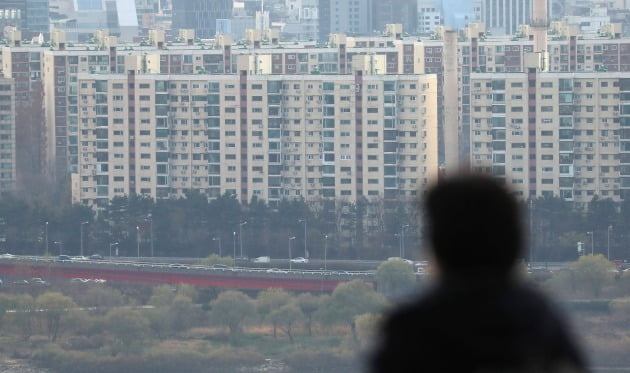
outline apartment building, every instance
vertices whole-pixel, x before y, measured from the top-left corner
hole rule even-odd
[[[16,132],[15,111],[15,97],[14,88],[15,84],[12,79],[0,78],[0,194],[16,190],[16,147],[15,136]]]
[[[525,73],[481,73],[471,75],[472,93],[471,163],[473,170],[492,173],[502,178],[523,198],[547,196],[559,196],[567,200],[583,203],[590,201],[595,195],[617,201],[629,195],[627,191],[630,186],[629,145],[630,133],[625,127],[630,126],[630,108],[626,103],[630,96],[630,74],[608,73],[570,73],[534,72]]]
[[[226,193],[236,195],[243,203],[257,197],[273,205],[283,198],[302,198],[311,202],[330,199],[352,202],[361,199],[413,198],[437,173],[437,81],[435,75],[370,75],[367,70],[358,70],[352,75],[256,75],[243,68],[238,75],[79,74],[78,83],[79,110],[78,169],[72,176],[73,201],[93,206],[104,206],[112,197],[135,194],[161,198],[181,197],[186,190],[196,189],[212,198]],[[242,59],[241,67],[247,67],[248,60]]]
[[[262,36],[258,30],[252,30],[243,44],[234,45],[228,36],[220,36],[201,45],[193,43],[194,33],[183,31],[179,42],[165,42],[163,32],[152,32],[149,41],[141,44],[119,44],[117,38],[97,31],[94,44],[74,45],[66,42],[62,32],[53,33],[50,49],[35,45],[3,48],[7,76],[18,69],[24,70],[30,85],[40,82],[43,86],[46,130],[42,136],[41,150],[45,155],[46,169],[52,179],[61,182],[78,170],[78,85],[78,75],[82,73],[106,74],[123,73],[133,69],[138,74],[173,74],[177,75],[212,74],[236,74],[238,58],[244,56],[252,62],[248,66],[250,74],[292,75],[315,74],[336,74],[352,76],[355,56],[371,56],[371,61],[378,61],[371,70],[373,74],[421,74],[425,72],[437,74],[438,100],[452,106],[451,112],[457,112],[456,91],[451,91],[452,98],[446,100],[441,88],[443,76],[441,59],[442,49],[440,40],[431,40],[420,42],[402,39],[402,29],[392,27],[387,35],[378,37],[352,38],[341,35],[332,35],[328,48],[317,48],[314,42],[280,44],[276,33],[269,32]],[[456,79],[456,67],[450,70],[451,79]],[[441,124],[444,113],[440,110],[438,119]],[[11,58],[19,51],[21,59]],[[24,56],[30,58],[29,63],[25,64]],[[432,57],[422,58],[426,52]],[[28,88],[24,86],[25,95]]]
[[[126,74],[132,69],[137,76],[154,75],[176,75],[213,78],[219,75],[240,76],[239,60],[245,57],[248,62],[246,68],[248,76],[297,76],[338,75],[351,80],[358,64],[368,64],[365,70],[368,75],[399,75],[436,74],[437,80],[439,160],[448,169],[457,170],[461,162],[469,164],[475,115],[473,101],[477,100],[473,91],[472,79],[477,74],[527,74],[530,68],[535,68],[537,73],[583,73],[604,74],[615,71],[626,71],[630,66],[630,39],[622,37],[616,25],[608,25],[599,34],[575,34],[576,29],[561,23],[553,23],[548,31],[539,27],[524,26],[513,36],[488,36],[484,24],[474,23],[457,33],[439,26],[433,36],[422,39],[405,37],[401,25],[388,25],[384,34],[379,36],[352,37],[341,34],[331,35],[325,48],[313,42],[282,42],[273,31],[250,30],[245,40],[234,44],[229,36],[219,35],[213,40],[195,40],[194,33],[183,30],[178,41],[166,41],[163,32],[152,31],[148,40],[138,44],[119,44],[117,39],[103,33],[97,33],[94,44],[69,45],[60,33],[54,34],[49,48],[33,45],[12,45],[3,48],[4,76],[20,78],[23,82],[16,82],[16,102],[34,92],[37,82],[43,85],[46,113],[46,136],[42,136],[48,165],[56,164],[56,168],[46,167],[59,180],[67,180],[69,173],[79,172],[79,114],[78,79],[79,74],[112,75]],[[19,37],[9,40],[18,44]]]
[[[14,109],[15,122],[19,124],[14,130],[13,140],[15,141],[16,153],[14,159],[16,163],[18,183],[21,187],[33,181],[32,177],[41,174],[46,168],[46,158],[44,152],[46,143],[44,123],[43,102],[43,88],[41,78],[42,58],[43,48],[22,45],[22,32],[16,29],[8,32],[9,38],[7,45],[2,47],[2,72],[0,76],[13,81],[12,86]]]

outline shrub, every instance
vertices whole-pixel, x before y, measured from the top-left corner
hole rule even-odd
[[[54,345],[50,345],[35,354],[34,359],[40,365],[47,368],[56,373],[83,373],[88,366],[90,373],[116,373],[123,372],[146,373],[212,372],[223,373],[233,372],[263,364],[264,360],[261,355],[251,351],[242,349],[221,349],[212,350],[207,353],[170,346],[156,346],[143,355],[126,355],[120,354],[116,356],[104,355],[74,351],[65,351]]]

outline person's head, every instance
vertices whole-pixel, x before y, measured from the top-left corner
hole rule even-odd
[[[465,174],[447,178],[428,191],[424,202],[427,221],[427,231],[430,246],[441,272],[447,275],[451,274],[483,271],[487,273],[505,274],[511,271],[521,253],[523,237],[518,204],[513,195],[493,177],[475,174]]]

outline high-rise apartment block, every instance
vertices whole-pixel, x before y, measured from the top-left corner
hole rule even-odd
[[[471,81],[473,88],[472,96],[471,161],[473,170],[493,173],[502,178],[524,198],[560,196],[565,199],[583,203],[591,200],[595,196],[617,200],[626,196],[630,183],[628,168],[630,159],[626,153],[630,150],[626,127],[630,120],[625,118],[630,111],[625,103],[626,99],[630,99],[630,74],[594,73],[571,74],[530,72],[526,73],[473,74]]]
[[[352,75],[251,75],[246,67],[235,75],[203,76],[188,75],[79,74],[79,131],[78,172],[73,174],[73,200],[89,205],[105,206],[112,197],[135,194],[159,198],[181,197],[186,190],[198,190],[212,198],[226,193],[236,195],[243,203],[257,197],[273,205],[283,198],[302,198],[310,202],[332,199],[355,201],[361,198],[372,199],[413,198],[437,173],[437,152],[436,79],[434,75],[372,75],[360,69]]]
[[[15,106],[14,83],[13,79],[0,78],[0,194],[10,191],[14,191],[16,187],[15,126]]]
[[[42,54],[44,49],[22,44],[22,32],[14,28],[8,32],[9,39],[7,45],[2,48],[2,72],[4,77],[13,80],[14,106],[13,112],[17,125],[13,138],[15,150],[15,159],[17,172],[18,186],[33,182],[33,177],[41,174],[46,167],[45,149],[46,149],[45,123],[43,99],[43,88],[41,79],[42,65]]]
[[[312,200],[327,198],[411,197],[413,191],[434,175],[438,164],[448,172],[464,167],[496,173],[516,188],[523,198],[554,194],[583,204],[595,196],[623,199],[630,184],[626,149],[630,136],[625,131],[625,82],[630,76],[630,39],[624,38],[619,25],[607,24],[596,34],[580,34],[577,28],[558,21],[547,27],[544,13],[536,6],[533,25],[520,26],[512,36],[488,35],[484,23],[472,23],[457,33],[439,25],[430,37],[405,37],[402,25],[389,25],[380,36],[351,36],[331,34],[325,47],[315,41],[282,42],[276,30],[248,29],[245,39],[235,44],[227,34],[200,41],[192,30],[181,30],[178,40],[167,40],[163,31],[151,30],[148,40],[140,44],[124,44],[103,32],[96,33],[94,44],[69,45],[60,32],[53,33],[50,47],[20,44],[20,38],[12,37],[3,49],[3,75],[15,79],[16,106],[41,84],[46,129],[42,144],[45,169],[61,184],[71,180],[75,200],[99,206],[115,195],[144,194],[159,198],[178,196],[191,187],[213,196],[229,192],[245,202],[255,196],[270,201],[298,197]]]

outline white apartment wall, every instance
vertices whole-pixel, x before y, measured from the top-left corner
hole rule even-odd
[[[73,189],[73,198],[89,205],[118,196],[134,193],[163,198],[182,196],[186,189],[198,189],[212,198],[225,193],[236,194],[240,200],[249,200],[254,196],[271,202],[286,198],[304,198],[310,202],[335,197],[353,202],[357,197],[382,198],[390,188],[396,197],[413,198],[437,173],[437,134],[436,79],[434,75],[382,76],[365,76],[362,86],[356,87],[353,76],[280,76],[260,75],[247,77],[246,126],[241,125],[240,85],[238,76],[136,76],[135,103],[135,135],[131,138],[128,120],[129,101],[126,76],[82,74],[80,78],[80,95],[89,97],[81,103],[80,116],[82,125],[80,155],[78,184]],[[107,132],[106,141],[95,125],[94,101],[91,97],[99,95],[93,86],[99,80],[107,83],[108,126],[100,129]],[[160,130],[156,111],[159,94],[168,96],[168,127]],[[393,143],[391,175],[385,173],[383,140]],[[363,121],[358,128],[354,111],[357,88],[362,90]],[[209,105],[219,109],[216,118],[205,113],[208,102],[195,100],[201,97],[207,100],[208,94],[220,100]],[[156,158],[160,152],[168,153],[167,170],[156,172]],[[107,148],[108,162],[98,162],[96,153]],[[155,88],[158,83],[168,85],[168,91],[162,94]],[[385,81],[392,82],[393,91],[385,91]],[[385,110],[394,116],[388,122]],[[218,175],[209,165],[218,165]],[[334,104],[326,105],[325,101],[334,98]],[[392,185],[382,184],[389,176]],[[278,108],[277,116],[267,110]],[[219,157],[208,159],[211,152]],[[335,114],[326,115],[332,108]],[[328,172],[325,166],[334,166]],[[389,97],[387,104],[382,97]],[[272,154],[278,157],[272,162]]]

